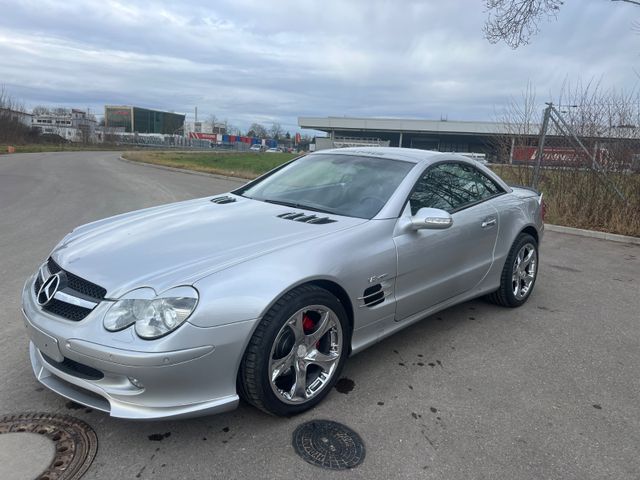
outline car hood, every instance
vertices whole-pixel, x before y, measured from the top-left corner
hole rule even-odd
[[[52,257],[63,269],[106,288],[108,298],[116,298],[132,289],[147,286],[155,289],[158,293],[174,286],[191,284],[203,277],[256,257],[339,232],[363,223],[368,220],[320,213],[271,204],[231,195],[235,202],[224,204],[211,203],[211,197],[172,204],[124,214],[76,228],[52,253]],[[288,212],[304,213],[321,217],[329,216],[331,223],[308,223],[277,217]]]

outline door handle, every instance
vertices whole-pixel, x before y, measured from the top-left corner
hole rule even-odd
[[[483,221],[481,225],[482,228],[485,228],[496,225],[497,221],[498,220],[494,217],[489,217],[484,220]]]

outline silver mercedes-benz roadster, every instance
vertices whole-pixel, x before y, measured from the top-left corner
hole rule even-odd
[[[322,400],[336,383],[347,357],[437,311],[482,295],[507,308],[521,306],[533,292],[539,264],[538,246],[543,235],[543,196],[533,190],[509,186],[491,171],[474,160],[452,154],[397,148],[347,148],[314,153],[294,160],[229,193],[127,213],[79,227],[64,238],[25,285],[22,300],[33,370],[39,382],[63,396],[116,417],[139,419],[170,418],[209,414],[233,409],[241,398],[262,410],[277,415],[290,415],[309,409]]]

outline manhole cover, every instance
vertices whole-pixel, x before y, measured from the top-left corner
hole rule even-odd
[[[91,427],[84,422],[73,417],[48,414],[24,414],[20,415],[11,415],[0,418],[0,434],[19,433],[28,433],[41,435],[54,442],[55,452],[53,459],[44,472],[37,478],[41,480],[76,480],[82,477],[91,464],[97,452],[97,436]]]
[[[293,446],[297,453],[307,462],[327,469],[338,470],[350,469],[356,467],[365,459],[365,447],[359,435],[349,428],[336,422],[324,420],[315,420],[301,425],[293,432]]]

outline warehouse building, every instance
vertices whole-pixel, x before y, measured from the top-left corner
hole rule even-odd
[[[176,134],[184,134],[184,129],[185,115],[176,113],[143,108],[132,106],[105,106],[105,129],[129,133]]]
[[[345,145],[356,145],[360,142],[368,145],[378,142],[382,145],[449,152],[474,153],[486,155],[487,159],[494,159],[498,156],[499,144],[510,133],[503,123],[491,122],[403,119],[338,117],[298,117],[298,123],[301,128],[327,132],[328,140],[319,141],[319,149]],[[538,134],[537,129],[529,133],[532,139]]]

